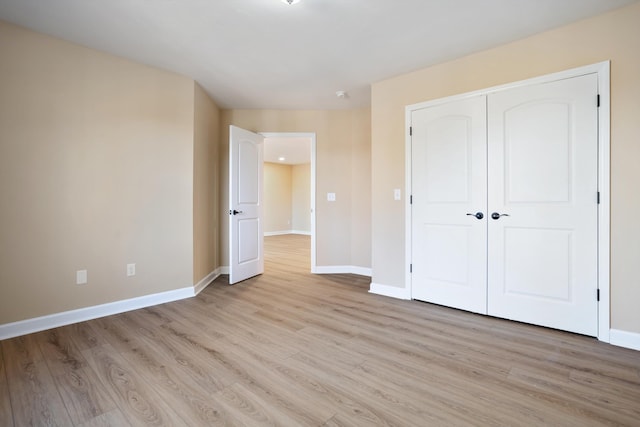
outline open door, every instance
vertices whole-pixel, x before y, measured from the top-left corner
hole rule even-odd
[[[263,273],[264,269],[262,216],[263,170],[263,147],[264,137],[234,126],[230,126],[230,148],[229,231],[229,252],[230,256],[229,283],[233,284]]]

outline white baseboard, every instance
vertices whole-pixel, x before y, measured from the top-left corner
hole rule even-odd
[[[291,234],[306,235],[311,235],[311,231],[290,230],[286,230],[282,231],[276,231],[264,232],[264,236],[266,237],[270,236],[285,235]]]
[[[402,288],[393,286],[379,284],[375,283],[371,283],[369,292],[375,294],[390,297],[406,300],[410,300],[411,298],[410,290],[406,288]]]
[[[0,340],[6,339],[41,331],[53,328],[129,311],[174,301],[195,296],[193,285],[183,288],[129,299],[110,303],[53,314],[6,324],[0,325]]]
[[[226,275],[230,274],[230,267],[228,266],[222,266],[218,268],[220,274],[222,275]]]
[[[610,344],[631,349],[640,351],[640,333],[629,332],[621,330],[611,329],[610,332]]]
[[[372,275],[372,269],[370,268],[355,266],[351,266],[351,274],[361,275],[364,276],[371,277]]]
[[[222,274],[220,270],[223,269],[220,267],[210,273],[197,283],[194,287],[194,294],[197,295]]]
[[[291,232],[287,230],[288,231],[276,231],[264,232],[264,236],[266,237],[273,236],[282,235],[291,234]]]
[[[371,277],[372,272],[370,268],[361,267],[355,266],[317,266],[313,269],[312,273],[317,274],[353,274]]]

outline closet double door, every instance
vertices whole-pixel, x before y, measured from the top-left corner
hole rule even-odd
[[[598,165],[597,74],[510,89],[433,106],[411,112],[411,182],[413,201],[411,206],[412,298],[484,314],[595,336],[598,323],[597,287]]]

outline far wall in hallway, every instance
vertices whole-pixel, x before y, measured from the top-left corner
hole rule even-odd
[[[293,232],[311,233],[310,208],[310,163],[297,165],[290,165],[264,162],[264,200],[263,227],[264,233]]]

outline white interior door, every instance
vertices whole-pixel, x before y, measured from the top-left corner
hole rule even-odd
[[[230,151],[229,228],[229,243],[230,265],[229,283],[232,284],[263,273],[264,269],[262,219],[263,167],[263,136],[248,131],[234,126],[230,126]]]
[[[486,139],[486,100],[485,95],[413,111],[411,116],[412,132],[411,146],[412,154],[412,298],[475,312],[486,314],[487,224],[486,210],[487,200]]]
[[[549,83],[527,86],[488,95],[489,220],[488,249],[489,262],[488,279],[488,314],[496,316],[594,336],[597,332],[597,270],[598,266],[597,235],[598,220],[597,201],[598,151],[597,74],[592,74]],[[503,216],[491,220],[493,213]]]

